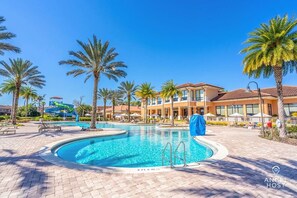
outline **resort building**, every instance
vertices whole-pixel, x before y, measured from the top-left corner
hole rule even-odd
[[[221,87],[204,83],[192,84],[194,83],[188,83],[177,86],[182,91],[182,96],[174,96],[174,118],[180,120],[190,117],[192,114],[197,113],[203,115],[209,113],[214,115],[219,119],[224,120],[232,114],[237,113],[241,114],[245,118],[256,114],[260,112],[260,103],[258,91],[247,92],[244,88],[228,92]],[[161,98],[159,94],[157,97],[148,100],[148,116],[153,117],[170,118],[170,108],[171,102],[169,98]],[[262,88],[261,92],[263,104],[262,109],[265,114],[273,116],[278,114],[277,101],[277,95],[276,88]],[[283,86],[285,110],[286,116],[291,116],[293,112],[297,112],[297,86],[287,86]],[[142,116],[144,116],[144,103],[141,108]]]
[[[11,111],[12,107],[8,105],[0,105],[0,115],[11,115]]]
[[[106,117],[109,119],[113,118],[113,116],[122,117],[126,117],[128,113],[128,106],[126,105],[119,105],[114,107],[114,116],[113,113],[113,109],[110,105],[107,109],[106,107]],[[135,118],[138,114],[140,118],[141,112],[141,108],[137,106],[130,106],[130,114],[134,114]],[[100,112],[101,115],[103,115],[103,108]]]

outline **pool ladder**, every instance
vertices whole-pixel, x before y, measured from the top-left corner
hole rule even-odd
[[[184,165],[182,166],[185,167],[187,166],[186,161],[186,151],[185,144],[182,140],[178,145],[174,152],[174,155],[171,154],[173,154],[172,151],[172,145],[169,141],[166,145],[163,150],[162,155],[162,166],[164,166],[164,161],[167,160],[169,161],[171,169],[172,168],[174,168],[174,166],[176,163],[176,158],[178,158],[183,161]],[[178,150],[181,145],[183,145],[183,158],[180,158],[177,154]],[[169,148],[170,153],[169,160],[166,156],[165,153],[167,149],[168,146]],[[173,156],[174,158],[174,163],[173,165],[172,158]]]

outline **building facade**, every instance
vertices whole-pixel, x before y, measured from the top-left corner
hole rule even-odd
[[[192,84],[194,83],[187,83],[178,86],[182,93],[182,97],[174,96],[174,118],[180,120],[190,117],[192,114],[197,113],[203,115],[209,113],[213,114],[218,118],[224,119],[229,117],[232,113],[238,113],[243,115],[243,117],[248,117],[260,112],[260,103],[259,96],[257,91],[247,92],[246,89],[238,89],[233,91],[227,92],[221,87],[204,83]],[[147,116],[154,117],[170,118],[171,113],[170,110],[170,106],[171,102],[169,98],[162,98],[158,94],[157,97],[149,99]],[[263,88],[261,91],[263,102],[262,108],[264,113],[272,116],[278,114],[277,101],[277,95],[276,88]],[[297,112],[297,86],[283,86],[285,110],[286,116],[291,116],[293,112]],[[142,116],[144,116],[144,103],[141,108]]]
[[[0,105],[0,115],[11,115],[11,111],[12,107],[8,105]]]

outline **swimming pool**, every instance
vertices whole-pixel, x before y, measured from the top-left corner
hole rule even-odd
[[[97,127],[105,128],[119,128],[127,130],[128,134],[105,137],[88,138],[74,141],[64,144],[53,151],[61,159],[81,164],[85,164],[106,167],[123,167],[128,168],[151,167],[155,167],[162,166],[162,153],[165,146],[169,141],[175,150],[180,141],[184,141],[186,148],[186,160],[188,164],[205,160],[213,155],[213,151],[208,147],[200,144],[190,136],[189,131],[181,130],[159,130],[154,127],[156,126],[134,126],[124,125],[102,124],[103,123],[97,125]],[[177,150],[176,166],[184,163],[181,159],[183,154],[182,149]],[[77,126],[77,125],[87,127],[88,123],[77,123],[65,122],[60,125]],[[165,161],[164,166],[168,166],[170,161]],[[169,149],[165,153],[168,159],[169,153]]]

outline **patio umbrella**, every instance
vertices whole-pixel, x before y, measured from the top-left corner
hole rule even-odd
[[[203,116],[207,117],[215,117],[215,115],[210,113],[208,113]]]
[[[136,113],[134,113],[129,116],[136,117],[140,117],[140,114]]]
[[[159,117],[159,115],[157,114],[153,114],[150,116],[155,117]]]
[[[238,113],[234,113],[230,115],[228,116],[230,117],[243,117],[243,115]]]
[[[125,113],[121,114],[122,118],[123,117],[129,116]]]
[[[273,116],[268,115],[263,113],[263,117],[266,118],[271,118]],[[261,113],[257,113],[259,114],[256,114],[250,117],[258,117],[256,118],[261,117]]]
[[[114,114],[113,116],[116,118],[118,118],[122,117],[121,114]]]

